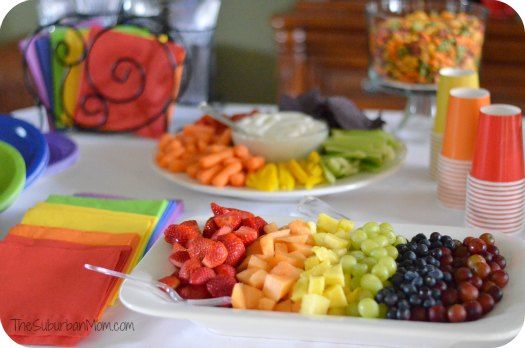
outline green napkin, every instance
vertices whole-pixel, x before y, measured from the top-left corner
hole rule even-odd
[[[121,212],[153,216],[157,217],[157,221],[160,218],[167,206],[168,202],[167,200],[146,200],[124,199],[101,199],[88,197],[84,197],[61,195],[52,195],[45,201],[49,203],[60,204],[84,207]]]

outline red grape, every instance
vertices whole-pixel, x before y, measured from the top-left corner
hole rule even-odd
[[[491,233],[483,233],[479,238],[485,242],[487,246],[496,244],[495,243],[495,240]]]
[[[452,263],[454,259],[452,255],[448,254],[447,255],[443,255],[440,260],[440,265],[443,265],[441,266],[452,264]]]
[[[473,285],[469,283],[464,281],[459,284],[458,288],[458,292],[460,300],[464,302],[472,301],[477,299],[479,295],[479,291],[478,288]]]
[[[468,236],[470,237],[466,237],[463,242],[463,243],[466,247],[473,238],[474,240],[474,237]]]
[[[486,252],[487,250],[487,246],[484,241],[478,238],[474,238],[468,241],[467,245],[468,249],[471,254],[482,254]]]
[[[429,321],[434,322],[446,322],[447,320],[447,312],[446,308],[442,305],[436,305],[434,306],[433,306],[429,309],[428,314]]]
[[[449,307],[447,312],[448,320],[453,323],[462,322],[466,320],[467,314],[467,313],[463,305],[457,304],[456,304]]]
[[[440,289],[438,290],[443,291],[447,289],[448,288],[447,284],[443,281],[438,281],[440,282],[437,282],[435,286],[432,288],[436,289]]]
[[[450,288],[442,292],[441,299],[443,303],[443,304],[448,306],[457,303],[458,297],[458,291],[454,288]]]
[[[452,273],[453,269],[453,267],[449,264],[444,264],[446,265],[441,265],[440,269],[444,272],[447,272]]]
[[[469,301],[463,304],[467,314],[467,320],[472,321],[479,319],[483,314],[483,310],[481,304],[477,301]]]
[[[500,269],[505,269],[506,267],[506,259],[502,256],[498,254],[494,256],[494,261],[502,268]]]
[[[494,255],[491,253],[486,253],[484,256],[486,262],[489,263],[493,261]]]
[[[501,270],[500,270],[493,272],[491,276],[491,280],[500,288],[504,288],[507,284],[509,280],[509,276],[508,275],[505,271]]]
[[[481,293],[479,297],[478,296],[478,301],[481,305],[482,306],[483,314],[485,314],[491,311],[495,305],[495,302],[491,295],[490,295],[486,293]]]
[[[490,280],[486,279],[487,280],[484,280],[483,284],[480,290],[484,292],[487,292],[490,287],[495,286],[496,286],[495,283]]]
[[[487,248],[487,252],[493,254],[494,256],[499,255],[499,248],[497,246],[493,245],[488,245]]]
[[[480,289],[483,283],[483,281],[478,275],[474,275],[471,279],[468,280],[469,283],[473,285],[477,288]]]
[[[411,311],[411,316],[410,320],[415,321],[428,321],[427,318],[427,312],[425,308],[423,307],[413,307]]]
[[[490,265],[491,271],[494,272],[502,269],[499,264],[495,262],[491,262]]]
[[[497,285],[493,285],[486,291],[494,300],[495,302],[499,302],[502,298],[503,297],[503,293],[501,289]]]
[[[489,265],[487,263],[483,262],[479,262],[475,264],[474,265],[472,268],[475,274],[476,275],[483,279],[487,278],[490,274],[491,273],[491,269]]]
[[[454,278],[457,283],[459,283],[463,281],[469,280],[473,275],[472,271],[469,268],[465,267],[461,267],[457,269],[454,274]]]
[[[469,268],[473,268],[474,265],[479,262],[485,263],[486,261],[484,257],[478,254],[476,254],[469,256],[467,259],[467,265]]]
[[[455,257],[451,265],[456,268],[459,268],[465,266],[467,262],[467,258],[465,257]]]
[[[448,248],[443,246],[444,247],[441,247],[442,256],[443,255],[452,255],[452,250]]]
[[[469,252],[466,246],[460,245],[462,246],[457,247],[454,251],[454,257],[464,257],[468,256]]]

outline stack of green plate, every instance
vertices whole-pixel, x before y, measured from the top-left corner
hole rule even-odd
[[[0,212],[1,212],[8,208],[16,199],[24,188],[26,175],[26,168],[24,160],[20,153],[12,146],[4,142],[0,141]]]

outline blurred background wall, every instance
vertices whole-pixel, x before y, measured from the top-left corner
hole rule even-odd
[[[268,103],[275,102],[276,94],[276,68],[275,47],[273,41],[273,31],[269,25],[269,21],[272,14],[288,9],[296,0],[223,0],[219,18],[216,36],[217,67],[216,88],[217,92],[216,96],[219,100],[241,102],[261,102]],[[8,15],[2,24],[0,31],[0,46],[8,42],[23,36],[35,28],[37,22],[35,6],[36,1],[30,0],[15,7]]]

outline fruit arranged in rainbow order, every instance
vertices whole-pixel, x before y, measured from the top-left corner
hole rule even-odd
[[[505,270],[507,261],[500,253],[493,236],[487,232],[478,237],[468,237],[462,242],[436,232],[429,236],[419,233],[409,241],[396,233],[390,224],[371,222],[356,228],[352,221],[345,219],[337,220],[325,214],[320,214],[316,223],[297,219],[281,227],[249,212],[232,208],[224,208],[212,202],[213,216],[207,220],[202,231],[196,221],[192,220],[169,226],[165,231],[165,240],[173,246],[169,260],[174,266],[174,273],[159,280],[173,287],[183,298],[192,299],[231,296],[232,308],[302,313],[306,315],[344,315],[357,317],[456,323],[476,320],[491,311],[503,296],[503,289],[510,280]]]

